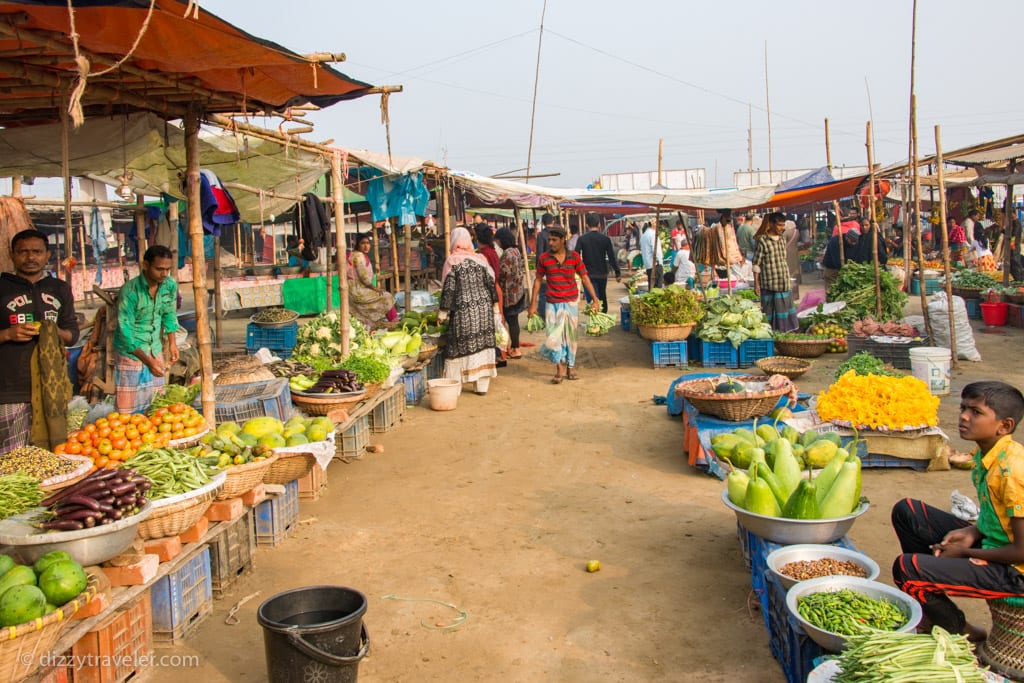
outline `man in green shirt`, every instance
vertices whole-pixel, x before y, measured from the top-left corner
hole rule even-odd
[[[156,245],[149,248],[144,254],[141,274],[123,285],[118,296],[118,321],[114,343],[116,354],[116,409],[122,413],[135,413],[145,411],[158,387],[164,386],[166,368],[178,360],[179,355],[174,334],[178,328],[176,311],[177,299],[177,284],[170,276],[174,256],[167,247]]]

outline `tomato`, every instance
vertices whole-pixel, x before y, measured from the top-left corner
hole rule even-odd
[[[168,422],[164,422],[159,426],[158,431],[161,433],[168,433],[172,431],[172,424]]]
[[[99,419],[95,422],[97,429],[101,429],[109,426],[108,420],[104,417]]]
[[[184,425],[181,421],[177,421],[172,424],[172,432],[180,432],[184,430]]]
[[[82,449],[82,445],[77,441],[69,441],[66,447],[66,452],[69,454],[81,454]]]
[[[127,443],[127,439],[123,436],[115,436],[111,438],[111,444],[114,450],[122,450],[126,447]]]
[[[102,455],[107,456],[113,449],[112,442],[108,439],[101,439],[97,447],[98,452]]]
[[[124,428],[119,427],[112,430],[111,437],[112,439],[117,438],[124,438],[126,433]]]
[[[116,461],[110,460],[104,467],[105,469],[110,470],[115,470],[119,468],[120,464]]]
[[[95,432],[97,428],[95,424],[91,423],[86,425],[82,428],[83,431],[90,432],[90,433]]]
[[[129,442],[130,449],[134,452],[132,453],[136,452],[143,446],[143,441],[140,439],[134,439]]]
[[[185,437],[184,431],[172,431],[170,434],[172,440],[177,440]]]
[[[133,426],[129,427],[125,430],[125,437],[130,440],[138,439],[140,432]]]
[[[188,407],[182,403],[174,403],[169,408],[171,413],[178,414],[184,413]]]
[[[183,432],[185,436],[194,436],[197,432],[197,428],[191,425],[184,428]]]
[[[97,430],[97,434],[102,438],[109,438],[112,432],[111,428],[105,425]]]
[[[146,433],[142,434],[141,439],[142,443],[150,444],[154,442],[156,438],[156,434],[151,431],[147,431]]]
[[[96,466],[101,468],[106,466],[110,459],[104,455],[102,455],[94,461]]]
[[[66,453],[66,443],[61,443],[55,447],[53,452],[56,454],[62,454]]]
[[[91,447],[84,447],[82,451],[81,455],[88,457],[94,460],[99,454],[96,449],[90,446]]]
[[[122,420],[114,418],[116,419],[108,419],[109,425],[112,429],[116,429],[121,428],[122,424]]]
[[[112,450],[108,456],[111,461],[119,461],[123,460],[123,454],[121,450]]]
[[[178,415],[171,413],[166,413],[161,419],[162,424],[172,424],[178,420]]]
[[[130,419],[130,423],[133,425],[139,425],[143,421],[148,419],[142,414],[133,414]]]

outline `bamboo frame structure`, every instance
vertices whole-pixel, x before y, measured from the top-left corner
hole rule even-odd
[[[876,305],[876,317],[880,318],[882,313],[881,290],[881,278],[878,248],[878,243],[880,228],[876,222],[875,191],[875,179],[873,157],[873,148],[871,123],[869,120],[866,125],[866,144],[869,173],[869,211],[870,215],[869,224],[871,231],[873,264],[875,285]]]
[[[844,264],[846,260],[845,253],[845,247],[842,228],[840,206],[838,200],[833,200],[833,209],[836,220],[836,228],[839,238],[838,242],[839,246],[840,265]],[[832,173],[832,168],[830,148],[829,120],[826,116],[824,120],[825,130],[825,140],[826,162],[829,173]]]
[[[343,357],[348,355],[350,342],[349,333],[349,307],[345,229],[344,195],[340,153],[336,151],[331,157],[331,168],[332,190],[335,213],[336,243],[336,264],[339,281],[339,300],[341,343],[341,353]],[[329,272],[327,277],[329,292],[331,278]]]
[[[199,113],[191,107],[185,118],[186,186],[188,214],[188,230],[192,252],[193,280],[193,291],[196,304],[197,342],[200,358],[201,392],[202,412],[209,426],[215,424],[215,397],[213,384],[212,357],[206,287],[206,264],[204,250],[200,198],[199,139]]]
[[[940,209],[940,222],[941,226],[943,263],[945,276],[945,287],[947,303],[948,321],[950,335],[951,367],[955,368],[957,364],[957,354],[952,291],[949,240],[948,233],[946,229],[946,191],[944,181],[944,174],[941,145],[940,128],[937,124],[934,129],[936,150],[936,164]],[[924,289],[924,276],[921,272],[921,288]]]
[[[918,149],[916,115],[916,96],[912,95],[911,100],[911,137],[913,164],[911,169],[913,181],[914,218],[916,225],[916,243],[918,254],[918,263],[919,277],[923,278],[924,264],[924,258],[920,212],[920,180],[919,167],[917,162],[918,156]],[[925,322],[926,330],[930,340],[935,340],[927,305],[927,295],[922,278],[920,290],[920,301]],[[950,335],[955,332],[951,328]],[[949,302],[950,307],[953,302]]]

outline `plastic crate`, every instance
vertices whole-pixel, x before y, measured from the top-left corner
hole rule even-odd
[[[253,513],[251,509],[237,519],[227,524],[227,528],[209,543],[210,549],[211,582],[213,598],[221,598],[238,579],[252,570],[254,563],[255,539]]]
[[[73,658],[72,677],[75,683],[121,683],[138,674],[144,669],[153,649],[153,638],[150,590],[147,589],[104,618],[72,646],[70,653]]]
[[[770,339],[751,339],[742,343],[738,350],[738,367],[744,368],[753,366],[757,360],[775,355],[774,346],[774,341]]]
[[[712,342],[702,341],[701,346],[701,358],[702,366],[706,368],[713,367],[738,368],[739,364],[738,350],[729,342]]]
[[[318,500],[323,490],[326,488],[327,480],[326,472],[321,468],[319,464],[314,464],[309,473],[300,479],[296,480],[298,488],[298,497],[300,501],[314,501]]]
[[[375,406],[369,415],[369,427],[371,432],[378,433],[386,433],[398,425],[404,417],[406,405],[403,390],[394,391]]]
[[[266,327],[251,323],[247,324],[246,335],[246,348],[249,353],[253,353],[260,348],[266,348],[273,351],[287,350],[289,354],[296,344],[297,338],[298,322],[294,322],[278,327]]]
[[[443,377],[444,371],[444,359],[442,350],[438,350],[434,355],[426,368],[427,374],[427,379],[434,379]]]
[[[336,454],[343,458],[360,458],[370,442],[369,415],[364,415],[354,421],[352,425],[341,434],[341,438],[336,440]]]
[[[215,405],[215,417],[218,424],[232,420],[240,424],[253,417],[270,416],[284,421],[290,416],[292,405],[289,385],[287,378],[276,378],[272,380],[233,385],[214,385]],[[198,410],[202,409],[201,398],[197,398],[192,405]]]
[[[978,320],[982,319],[982,315],[980,306],[981,302],[980,299],[964,299],[965,304],[968,316],[971,319]]]
[[[703,341],[695,335],[691,335],[687,340],[688,354],[689,361],[700,362],[702,358],[702,347]]]
[[[620,308],[620,321],[621,327],[623,331],[628,332],[631,330],[631,309],[623,307],[625,308]]]
[[[1013,327],[1019,328],[1024,327],[1024,307],[1014,304],[1008,304],[1008,312],[1007,325]]]
[[[914,341],[898,344],[877,342],[867,337],[861,337],[851,334],[847,338],[848,354],[852,356],[860,352],[867,351],[880,360],[898,369],[911,370],[911,365],[909,353],[910,349],[919,347],[930,346],[930,341],[927,336],[923,336],[920,341]]]
[[[299,509],[298,484],[297,480],[284,485],[285,492],[281,494],[268,495],[268,498],[257,506],[255,511],[256,545],[273,547],[280,544],[294,528],[298,521]]]
[[[778,661],[789,683],[804,683],[815,666],[815,660],[828,653],[810,638],[790,616],[786,603],[786,591],[774,576],[765,576],[768,611],[769,649]]]
[[[930,461],[921,459],[903,458],[884,454],[873,454],[869,453],[861,456],[861,464],[862,468],[908,468],[918,471],[925,471],[929,468]]]
[[[207,545],[203,547],[171,573],[155,582],[150,589],[153,631],[154,644],[178,644],[188,637],[213,610],[210,549]]]
[[[653,363],[654,368],[669,367],[686,367],[688,363],[687,347],[688,345],[686,340],[679,341],[653,342],[651,344]]]
[[[424,369],[404,373],[400,378],[405,387],[405,396],[407,405],[414,406],[418,404],[426,393],[426,381]]]
[[[925,293],[928,297],[943,288],[943,283],[937,279],[925,279]],[[910,291],[912,295],[920,295],[920,281],[916,277],[911,280]]]

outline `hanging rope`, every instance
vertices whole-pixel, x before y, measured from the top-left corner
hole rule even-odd
[[[389,165],[393,166],[390,133],[390,120],[388,103],[390,93],[386,90],[381,93],[380,107],[382,124],[384,124],[386,129],[386,136]]]
[[[75,11],[71,0],[67,1],[68,6],[70,31],[77,71],[77,78],[70,94],[68,109],[73,127],[77,129],[84,121],[81,100],[87,85],[87,80],[91,77],[102,76],[120,68],[133,54],[138,47],[142,38],[147,31],[157,0],[151,0],[145,19],[129,51],[120,59],[108,68],[94,73],[90,73],[91,63],[80,52],[79,40],[80,36],[77,31],[75,23]]]
[[[199,19],[199,7],[198,0],[189,0],[186,10],[183,16],[186,18]]]

